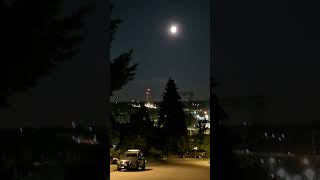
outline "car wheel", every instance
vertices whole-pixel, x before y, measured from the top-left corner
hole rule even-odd
[[[142,168],[143,172],[145,169],[145,163],[144,161]]]

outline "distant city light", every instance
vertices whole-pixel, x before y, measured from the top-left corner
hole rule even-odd
[[[72,121],[72,126],[74,129],[76,125],[74,121]]]
[[[275,138],[275,136],[273,132],[272,134],[272,138]]]
[[[155,109],[157,109],[157,105],[156,107],[155,105],[150,103],[146,103],[145,106],[145,107]]]
[[[306,169],[304,173],[304,174],[308,179],[313,180],[315,175],[315,174],[314,170],[313,170],[309,168],[310,169]]]
[[[265,137],[268,137],[268,135],[266,131],[264,134]]]
[[[139,104],[132,104],[133,108],[134,107],[140,108],[142,106]]]
[[[269,160],[270,163],[273,164],[275,163],[275,159],[272,157],[270,157]]]
[[[280,168],[277,172],[277,174],[278,176],[283,178],[284,177],[286,176],[286,171],[282,168]]]
[[[302,179],[301,175],[297,174],[293,176],[293,180],[302,180]]]
[[[260,161],[263,165],[264,163],[264,159],[261,158]]]
[[[270,174],[271,178],[274,178],[274,174],[272,173]]]
[[[309,165],[309,160],[307,158],[303,158],[303,164],[305,165]]]
[[[285,136],[286,135],[282,134],[282,138],[285,138]]]
[[[250,152],[249,149],[246,149],[246,153],[248,154]]]

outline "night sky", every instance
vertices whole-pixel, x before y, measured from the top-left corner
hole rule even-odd
[[[320,118],[319,108],[320,92],[319,80],[320,76],[319,45],[319,11],[316,4],[312,4],[306,1],[264,1],[246,0],[242,1],[232,0],[226,0],[222,1],[217,1],[213,13],[215,17],[213,42],[214,48],[213,64],[214,74],[216,78],[222,85],[217,88],[219,97],[232,97],[243,96],[262,95],[266,97],[268,102],[265,114],[262,119],[257,119],[257,123],[272,123],[299,124],[319,122]]]
[[[171,77],[175,80],[180,91],[193,91],[195,100],[209,100],[210,54],[210,15],[209,0],[163,0],[159,1],[141,0],[130,1],[128,0],[114,0],[115,9],[113,11],[113,15],[122,19],[124,21],[120,25],[111,49],[111,57],[115,57],[127,50],[131,48],[134,50],[133,61],[139,63],[135,79],[114,95],[111,99],[115,101],[141,100],[145,99],[144,94],[146,89],[150,87],[153,100],[160,100],[167,80]],[[173,37],[168,34],[168,30],[170,23],[178,23],[178,31],[177,36]]]
[[[211,38],[212,54],[212,68],[215,78],[222,84],[217,88],[219,97],[225,97],[263,95],[267,98],[268,107],[265,116],[256,122],[279,123],[309,123],[319,122],[320,117],[319,110],[320,93],[319,78],[319,45],[320,35],[318,6],[302,1],[298,2],[288,1],[223,0],[216,2],[215,9],[211,12],[215,17],[211,23],[214,27]],[[193,90],[196,99],[207,99],[209,95],[210,21],[208,1],[141,1],[117,0],[113,14],[125,20],[120,26],[111,52],[113,57],[130,48],[134,48],[134,61],[139,63],[136,79],[115,95],[114,100],[126,100],[143,98],[145,88],[151,88],[155,100],[160,98],[165,84],[169,76],[175,79],[181,91]],[[85,39],[81,52],[71,61],[64,63],[49,76],[40,80],[38,86],[24,93],[17,94],[9,99],[13,106],[0,112],[0,127],[38,127],[44,125],[71,125],[71,120],[89,123],[99,122],[106,123],[106,99],[108,82],[106,66],[108,54],[108,43],[106,34],[108,22],[107,3],[102,1],[88,18],[86,26],[83,32]],[[178,37],[173,38],[167,34],[168,26],[173,20],[181,24],[181,32]],[[88,1],[69,0],[66,5],[66,13],[80,5],[79,4]]]
[[[108,27],[108,2],[100,1],[90,1],[97,6],[87,17],[85,27],[81,32],[84,36],[85,40],[81,46],[81,51],[71,60],[62,64],[50,75],[38,81],[38,85],[30,89],[26,92],[14,95],[10,99],[11,107],[0,111],[0,128],[11,127],[36,127],[58,125],[62,125],[71,127],[71,121],[81,122],[88,124],[106,124],[107,120],[107,116],[106,99],[108,82],[106,77],[107,72],[106,63],[108,59],[108,53],[109,49],[106,31]],[[88,3],[88,1],[82,0],[66,0],[63,7],[66,14],[68,14],[80,6]]]

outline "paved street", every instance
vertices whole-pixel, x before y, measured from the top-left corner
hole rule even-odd
[[[116,170],[116,166],[111,164],[110,169],[110,180],[121,180],[125,179],[136,180],[181,180],[210,180],[210,170],[209,159],[181,159],[175,158],[177,159],[169,159],[165,162],[162,163],[160,162],[157,163],[153,162],[148,163],[145,171],[128,171],[124,170],[120,172]]]

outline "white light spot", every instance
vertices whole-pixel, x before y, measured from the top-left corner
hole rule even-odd
[[[311,169],[306,169],[304,173],[307,178],[308,176],[308,179],[313,179],[315,174],[315,172]]]
[[[281,168],[281,170],[280,168],[277,172],[277,175],[280,177],[285,177],[286,175],[286,174],[285,170]]]
[[[273,164],[275,163],[275,160],[272,156],[269,160],[270,163]]]
[[[272,173],[270,174],[271,178],[274,178],[274,174]]]
[[[308,165],[309,165],[309,160],[306,158],[303,159],[303,164]]]
[[[177,28],[174,24],[173,26],[171,26],[170,30],[172,34],[175,34],[177,32]]]

